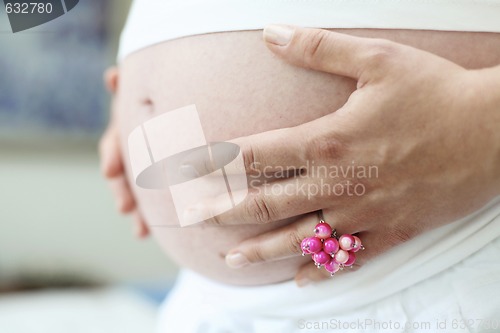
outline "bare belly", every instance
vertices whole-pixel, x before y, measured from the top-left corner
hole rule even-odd
[[[148,118],[187,105],[196,104],[208,141],[221,141],[278,128],[295,126],[335,111],[344,103],[355,87],[355,82],[345,78],[293,67],[277,59],[266,48],[261,38],[261,31],[219,33],[196,36],[165,42],[131,54],[122,64],[118,95],[119,121],[125,155],[128,161],[126,139],[131,130]],[[183,228],[173,226],[178,225],[175,211],[169,192],[135,188],[135,193],[141,210],[158,242],[167,254],[180,265],[194,270],[208,277],[225,283],[246,285],[267,284],[290,279],[295,275],[297,268],[309,260],[300,256],[277,262],[260,264],[236,270],[228,268],[224,261],[225,253],[243,240],[290,222],[290,220],[264,226],[250,225],[219,227],[203,224],[195,227]],[[467,68],[480,68],[500,64],[500,34],[395,30],[356,30],[343,30],[343,32],[362,36],[386,38],[427,50],[449,59]]]

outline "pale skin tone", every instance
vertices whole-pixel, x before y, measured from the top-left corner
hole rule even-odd
[[[101,167],[103,175],[107,178],[111,189],[116,200],[116,207],[118,211],[124,214],[132,214],[134,221],[134,234],[139,238],[144,238],[148,236],[149,232],[148,228],[143,218],[137,209],[135,200],[125,175],[122,155],[118,139],[118,129],[116,125],[115,111],[116,105],[115,96],[118,86],[118,67],[111,67],[104,74],[104,82],[109,93],[113,96],[111,103],[112,115],[108,127],[102,137],[100,143],[99,148],[101,159]]]
[[[496,87],[500,86],[500,66],[479,70],[467,70],[443,58],[409,47],[383,40],[359,38],[314,29],[295,29],[290,41],[268,39],[266,44],[273,53],[294,65],[348,77],[357,81],[357,88],[345,105],[335,112],[303,125],[263,133],[234,140],[243,148],[248,173],[256,173],[255,168],[266,166],[305,166],[307,161],[315,161],[315,165],[348,165],[355,160],[357,165],[378,166],[378,178],[365,179],[322,179],[333,187],[337,183],[361,184],[367,189],[363,196],[317,195],[310,200],[300,195],[262,195],[263,189],[252,191],[243,204],[209,222],[224,225],[236,222],[264,224],[322,209],[326,220],[343,233],[358,233],[368,249],[358,256],[359,265],[388,249],[440,225],[451,222],[478,209],[500,192],[500,95]],[[312,212],[292,223],[243,242],[229,252],[226,260],[229,265],[242,267],[241,259],[236,266],[230,255],[239,253],[245,257],[247,266],[264,261],[273,261],[300,255],[299,241],[310,235],[318,217]],[[121,211],[135,212],[135,204],[124,176],[118,146],[113,143],[113,120],[101,144],[105,174],[113,179],[113,186],[120,199]],[[316,281],[326,278],[324,272],[307,263],[297,272],[296,281]],[[305,169],[298,183],[317,184],[321,179]],[[147,229],[139,214],[135,213],[138,235],[146,235]],[[109,90],[116,90],[116,72],[111,71],[106,74]],[[288,182],[296,186],[297,178],[279,181],[284,185]],[[209,209],[215,203],[205,203],[203,209]]]

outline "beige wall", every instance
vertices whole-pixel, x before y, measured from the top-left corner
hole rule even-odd
[[[49,149],[45,146],[28,148],[24,146],[0,147],[0,277],[24,271],[34,272],[57,271],[77,272],[113,282],[156,282],[172,279],[176,271],[175,266],[166,258],[153,241],[136,241],[132,234],[131,221],[115,212],[114,203],[105,183],[99,173],[98,160],[94,145],[88,144],[82,146],[74,145]]]

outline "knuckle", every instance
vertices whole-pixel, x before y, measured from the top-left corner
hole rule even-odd
[[[312,161],[316,159],[326,161],[330,161],[338,159],[342,157],[344,153],[345,149],[345,144],[338,139],[330,136],[325,136],[321,135],[310,138],[307,144],[308,150],[307,148],[308,157],[307,155],[308,160]]]
[[[302,41],[303,57],[303,61],[311,67],[316,67],[321,61],[321,52],[324,48],[326,43],[327,31],[319,29],[315,29],[306,36]]]
[[[259,224],[265,224],[272,221],[273,215],[272,211],[268,203],[263,197],[253,195],[246,201],[245,210],[245,215],[252,219]]]
[[[202,222],[213,226],[220,227],[225,226],[228,224],[221,213],[215,214],[212,205],[208,205],[204,207],[204,212],[208,217]]]
[[[288,239],[286,243],[289,251],[291,253],[302,253],[300,246],[301,243],[303,238],[301,238],[297,231],[298,230],[293,230],[287,235]]]
[[[368,48],[367,59],[370,68],[375,68],[373,69],[382,68],[387,68],[387,67],[398,53],[398,49],[394,43],[390,41],[381,39],[375,39],[372,43],[372,45]]]
[[[413,238],[416,234],[415,230],[411,228],[400,226],[402,227],[393,227],[393,228],[389,230],[387,237],[388,243],[393,246],[396,246],[401,244]]]
[[[257,246],[252,246],[249,250],[247,254],[247,257],[249,261],[253,263],[262,262],[266,261],[267,259],[261,247]]]
[[[205,221],[211,224],[209,225],[218,226],[224,226],[224,223],[223,223],[221,218],[220,215],[211,215],[213,216],[209,219]]]
[[[242,154],[244,166],[246,171],[248,172],[254,170],[257,162],[255,149],[250,145],[249,145],[242,149]]]

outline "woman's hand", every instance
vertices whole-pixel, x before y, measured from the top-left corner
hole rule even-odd
[[[107,70],[104,75],[104,79],[107,90],[112,94],[111,109],[111,118],[107,128],[100,141],[99,146],[99,152],[101,160],[101,169],[111,188],[116,201],[117,208],[121,213],[128,214],[132,214],[135,222],[135,235],[139,238],[145,238],[149,233],[148,228],[141,215],[137,209],[135,199],[128,183],[124,170],[122,155],[121,151],[118,131],[114,114],[116,106],[115,100],[115,96],[118,86],[118,77],[119,73],[117,67],[112,67]]]
[[[323,30],[271,26],[264,31],[267,46],[279,57],[294,65],[349,77],[357,81],[357,87],[343,107],[326,116],[300,126],[263,133],[235,140],[242,148],[248,179],[269,178],[268,182],[253,187],[243,203],[230,211],[215,217],[213,222],[221,225],[239,223],[267,223],[295,216],[302,215],[296,222],[244,242],[227,254],[226,261],[233,268],[300,255],[300,240],[311,235],[318,218],[313,212],[322,209],[326,220],[340,233],[358,233],[367,249],[358,256],[359,264],[425,231],[450,222],[477,210],[500,192],[500,117],[499,68],[469,71],[447,60],[423,51],[384,40],[353,37]],[[317,270],[312,262],[304,265],[295,278],[302,284],[307,280],[324,279],[324,270]],[[210,210],[218,204],[216,200],[198,205],[197,209]],[[284,169],[294,177],[279,178]]]

